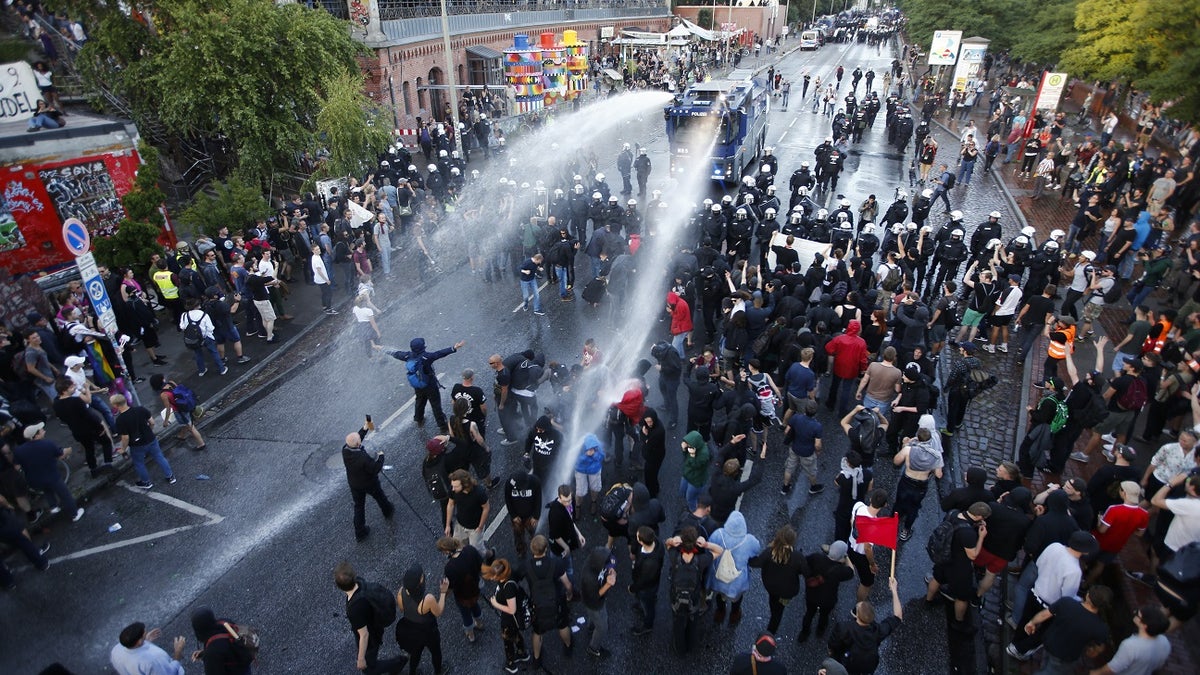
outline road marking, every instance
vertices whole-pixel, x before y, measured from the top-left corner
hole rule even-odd
[[[51,559],[51,563],[58,563],[90,556],[171,536],[191,530],[218,524],[224,521],[225,517],[193,504],[162,493],[144,491],[125,481],[119,481],[118,485],[132,492],[188,512],[206,519],[204,523],[180,526],[130,539],[106,544],[78,551]]]
[[[788,134],[786,130],[781,136],[777,139],[776,144],[783,143],[781,142],[785,139]]]
[[[789,129],[793,127],[795,125],[799,118],[795,117],[788,126]]]
[[[382,431],[390,425],[404,412],[415,404],[415,395],[403,404],[393,413],[378,427],[378,431]],[[444,373],[438,373],[436,378],[440,381],[442,380]]]
[[[508,520],[507,515],[508,513],[506,505],[502,505],[492,522],[486,529],[481,540],[487,542],[495,533],[501,523]]]
[[[516,313],[522,310],[525,304],[526,303],[522,302],[515,307],[512,311],[512,313]],[[549,283],[548,279],[547,281],[542,283],[538,288],[539,293],[547,287]]]
[[[739,481],[743,482],[747,479],[751,472],[755,460],[748,458],[744,466]],[[740,507],[743,499],[746,493],[742,492],[738,497],[735,503],[735,511],[740,511]]]

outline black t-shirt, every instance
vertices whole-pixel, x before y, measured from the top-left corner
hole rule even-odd
[[[254,301],[265,301],[270,299],[269,292],[266,284],[272,279],[263,275],[252,274],[247,279],[247,286]]]
[[[103,428],[100,422],[92,413],[88,405],[75,395],[65,398],[57,398],[53,404],[53,409],[59,420],[66,424],[77,440],[89,439],[100,433]]]
[[[1053,313],[1054,307],[1054,300],[1043,295],[1038,295],[1028,300],[1026,304],[1027,308],[1021,320],[1021,325],[1025,327],[1043,324],[1045,323],[1047,314]]]
[[[525,577],[531,588],[531,604],[535,603],[537,594],[532,591],[533,587],[539,580],[552,579],[555,586],[558,603],[565,601],[565,588],[559,579],[567,573],[567,559],[548,554],[539,558],[532,558],[525,563]]]
[[[452,496],[455,506],[457,523],[470,529],[477,529],[481,523],[483,509],[488,500],[487,490],[482,485],[475,485],[469,492],[455,492]]]
[[[465,386],[460,383],[454,385],[451,392],[451,398],[455,401],[460,400],[464,400],[468,402],[468,410],[466,418],[482,426],[486,416],[483,411],[482,407],[486,400],[483,390],[479,387],[475,386]]]
[[[356,645],[358,644],[358,638],[357,631],[364,627],[368,627],[368,646],[380,645],[382,641],[382,632],[374,627],[374,612],[363,591],[361,585],[346,602],[346,616],[349,621],[353,637]]]
[[[1114,391],[1108,402],[1108,410],[1114,412],[1126,412],[1118,405],[1118,401],[1133,382],[1136,376],[1123,373],[1109,382]]]
[[[540,479],[535,475],[520,469],[511,475],[505,485],[505,502],[511,518],[535,518],[540,514],[542,503],[542,487]]]
[[[151,424],[152,416],[149,410],[143,407],[130,408],[116,416],[115,430],[117,434],[129,437],[130,446],[138,446],[150,444],[155,438]]]
[[[1054,617],[1044,634],[1043,643],[1045,650],[1050,654],[1070,664],[1080,658],[1087,647],[1096,644],[1104,644],[1109,639],[1109,630],[1102,618],[1084,608],[1080,602],[1071,597],[1067,597],[1054,602],[1049,608]]]
[[[464,546],[456,556],[448,559],[444,569],[444,573],[449,582],[450,588],[454,593],[457,601],[461,604],[466,603],[479,597],[480,575],[483,559],[477,548],[473,546]]]

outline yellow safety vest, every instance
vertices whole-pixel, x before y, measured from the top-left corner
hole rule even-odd
[[[163,294],[164,299],[173,300],[179,298],[179,290],[171,281],[172,273],[168,270],[159,270],[154,273],[152,277],[156,284]]]

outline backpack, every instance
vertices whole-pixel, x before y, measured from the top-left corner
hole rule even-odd
[[[445,500],[450,497],[450,489],[446,482],[444,462],[440,457],[432,461],[427,461],[422,464],[422,473],[425,485],[432,498],[439,501]]]
[[[397,615],[397,605],[394,595],[379,583],[360,581],[359,585],[365,599],[372,609],[374,628],[381,630],[386,628],[396,621]]]
[[[956,176],[953,172],[949,172],[945,181],[944,182],[944,188],[947,190],[951,189],[955,187],[956,181]]]
[[[345,263],[350,261],[351,257],[351,253],[349,245],[343,241],[338,241],[334,246],[333,250],[335,263]]]
[[[256,628],[227,622],[221,622],[226,632],[216,634],[209,637],[205,642],[206,647],[216,640],[229,640],[236,655],[236,661],[232,664],[223,665],[248,669],[251,664],[256,662],[261,642],[260,634]]]
[[[185,316],[187,323],[182,332],[182,336],[185,347],[194,350],[199,349],[203,342],[203,334],[200,328],[200,321],[193,321],[190,311]]]
[[[424,359],[418,356],[412,356],[406,362],[406,368],[408,383],[415,389],[423,389],[429,386],[429,382],[428,375],[425,370],[425,363]]]
[[[719,559],[715,574],[715,579],[722,583],[732,583],[742,575],[743,571],[738,569],[734,558],[731,551],[741,545],[740,543],[732,548],[725,548]]]
[[[1103,421],[1108,417],[1109,413],[1106,402],[1102,395],[1093,392],[1091,397],[1087,405],[1079,414],[1079,422],[1082,428],[1086,429],[1090,429]]]
[[[1053,417],[1049,424],[1051,433],[1057,433],[1065,426],[1069,419],[1069,410],[1065,402],[1051,396],[1046,397],[1055,404],[1055,412]]]
[[[555,558],[551,556],[543,558],[544,564],[539,566],[530,565],[528,579],[530,591],[529,596],[534,612],[556,614],[558,609],[558,590],[555,575]],[[544,576],[539,576],[537,572],[538,567],[545,569]]]
[[[1117,402],[1118,406],[1127,411],[1139,411],[1146,405],[1147,399],[1147,388],[1144,380],[1140,377],[1135,376],[1133,380],[1119,398]]]
[[[185,385],[175,384],[171,392],[174,398],[176,410],[180,412],[191,412],[195,410],[198,402],[195,393]]]
[[[889,264],[887,273],[881,285],[882,290],[889,292],[893,292],[899,287],[902,280],[902,275],[899,266]]]
[[[1110,289],[1101,296],[1106,305],[1114,304],[1120,301],[1123,294],[1123,288],[1121,282],[1114,279],[1114,283]]]
[[[672,611],[676,613],[693,613],[703,608],[703,593],[700,587],[701,575],[700,567],[694,556],[691,563],[684,562],[681,554],[673,557],[671,570],[670,601]]]
[[[972,398],[996,385],[998,380],[995,376],[988,373],[981,368],[973,368],[970,372],[965,380],[963,385],[965,394],[968,398]]]
[[[865,457],[869,455],[873,457],[879,441],[882,436],[876,415],[869,411],[865,410],[859,412],[852,420],[852,427],[849,436],[852,448]]]
[[[1172,558],[1163,564],[1159,569],[1159,573],[1172,582],[1172,586],[1178,585],[1185,586],[1200,580],[1200,542],[1191,542],[1180,548]]]
[[[26,350],[22,349],[14,353],[10,362],[10,366],[18,380],[24,381],[30,378],[25,359],[26,357]]]
[[[947,516],[934,530],[927,541],[926,550],[931,560],[935,565],[948,563],[952,559],[954,534],[962,527],[972,527],[958,517],[960,510],[952,510]]]
[[[530,625],[532,617],[532,609],[528,595],[522,587],[515,581],[509,579],[506,584],[511,584],[517,589],[514,597],[516,604],[516,609],[513,618],[519,630],[524,630]]]
[[[600,513],[602,520],[613,523],[619,520],[624,514],[629,497],[632,492],[632,487],[626,483],[615,483],[608,491],[601,500]]]

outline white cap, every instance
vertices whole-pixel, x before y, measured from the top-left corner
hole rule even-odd
[[[1082,257],[1089,261],[1094,261],[1096,257],[1096,253],[1090,250],[1082,251],[1081,256]]]
[[[989,213],[989,218],[994,218],[998,219],[1001,218],[1001,213],[995,210]]]

